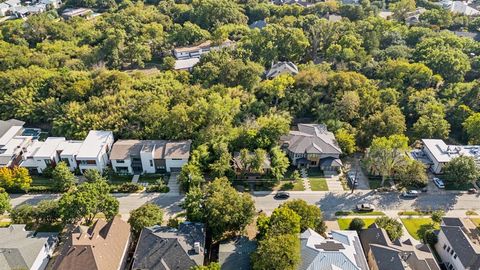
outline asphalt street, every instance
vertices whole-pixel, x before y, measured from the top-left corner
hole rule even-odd
[[[288,200],[297,199],[302,199],[311,204],[318,205],[322,210],[326,218],[333,218],[336,211],[346,210],[350,210],[360,203],[369,203],[375,206],[379,210],[386,211],[399,210],[409,210],[420,209],[424,210],[433,209],[442,209],[446,211],[453,210],[480,210],[480,198],[478,194],[463,194],[451,192],[438,192],[421,194],[417,199],[405,199],[400,197],[398,193],[388,193],[376,194],[372,191],[362,191],[351,194],[343,192],[339,193],[325,192],[291,192]],[[148,202],[155,203],[165,210],[167,218],[182,211],[180,204],[184,196],[156,193],[135,193],[133,194],[112,194],[120,201],[120,207],[119,212],[125,217],[132,210],[137,208],[143,204]],[[286,200],[275,200],[272,193],[256,193],[253,196],[257,210],[269,213]],[[17,195],[13,194],[11,202],[14,207],[24,203],[35,204],[42,200],[48,200],[57,199],[61,196],[57,194],[25,195]]]

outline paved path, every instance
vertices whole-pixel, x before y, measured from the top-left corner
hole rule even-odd
[[[325,177],[329,192],[343,192],[344,190],[342,185],[339,179],[339,175],[337,174],[333,175],[329,175]]]
[[[179,196],[180,194],[180,187],[178,181],[178,173],[171,173],[168,184],[169,190],[168,195]]]
[[[138,181],[140,177],[140,175],[134,175],[132,179],[132,183],[138,183]]]

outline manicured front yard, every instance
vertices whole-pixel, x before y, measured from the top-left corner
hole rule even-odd
[[[141,175],[138,182],[143,183],[156,184],[158,180],[161,180],[165,182],[165,183],[167,182],[166,179],[169,179],[163,174],[143,174],[145,175]]]
[[[407,230],[412,237],[418,240],[420,239],[420,235],[422,235],[422,231],[424,231],[432,228],[437,229],[439,229],[439,225],[433,222],[431,218],[402,218],[401,220]]]
[[[327,184],[326,179],[322,178],[313,178],[309,176],[308,178],[310,183],[311,189],[313,191],[328,191],[328,187]]]
[[[350,224],[353,219],[354,218],[341,218],[337,220],[340,230],[348,230]],[[367,228],[376,221],[375,220],[374,218],[362,218],[365,224],[364,228]]]
[[[370,189],[377,189],[381,187],[382,187],[381,184],[381,180],[370,178],[368,178],[369,184]]]
[[[312,169],[314,168],[308,170],[308,179],[310,183],[311,189],[313,191],[328,191],[328,188],[326,180],[323,176],[323,172],[316,168]]]
[[[280,186],[280,190],[285,191],[303,191],[305,190],[302,180],[297,180],[293,182],[289,181],[281,181]]]

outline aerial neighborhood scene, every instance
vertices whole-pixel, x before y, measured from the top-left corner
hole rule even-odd
[[[0,270],[480,270],[480,0],[4,0],[0,0]]]

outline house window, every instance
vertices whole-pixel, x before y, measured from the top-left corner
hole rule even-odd
[[[153,164],[153,160],[149,160],[151,168],[152,167],[155,166]]]
[[[447,247],[447,252],[451,251],[450,250],[450,247]]]
[[[453,255],[454,251],[453,252],[453,248],[450,252],[451,255]]]
[[[446,249],[447,245],[445,243],[443,246],[444,251]]]
[[[457,258],[457,254],[455,254],[454,257],[455,260]]]
[[[121,164],[125,163],[125,161],[123,160],[116,160],[116,163]]]
[[[317,165],[317,162],[316,161],[312,161],[311,160],[310,165],[315,166]]]
[[[182,159],[177,158],[173,158],[172,160],[181,161]]]
[[[96,165],[96,161],[94,160],[80,160],[80,164],[83,165]]]

